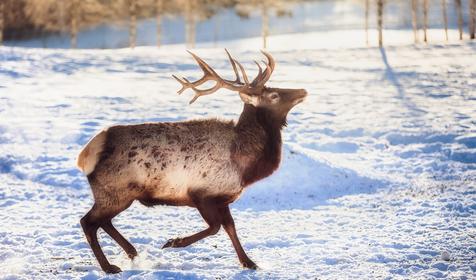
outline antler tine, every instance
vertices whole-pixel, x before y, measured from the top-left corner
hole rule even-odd
[[[265,71],[263,75],[263,78],[256,84],[259,86],[264,86],[264,84],[268,81],[272,74],[274,70],[275,66],[275,61],[273,57],[267,52],[263,50],[260,51],[266,56],[266,57],[268,61]]]
[[[209,80],[209,78],[205,76],[201,78],[195,82],[191,83],[189,80],[184,77],[180,78],[175,75],[172,75],[173,78],[179,82],[182,86],[182,88],[176,92],[179,94],[179,95],[185,91],[187,89],[199,86]]]
[[[259,72],[253,81],[252,84],[254,87],[261,79],[261,77],[263,73],[261,65],[255,60],[254,61],[257,66],[258,66]]]
[[[225,50],[227,54],[234,71],[236,77],[234,81],[228,81],[230,82],[237,83],[241,83],[240,77],[238,72],[237,69],[236,63],[240,64],[231,56],[231,55],[227,49],[225,47]]]
[[[245,85],[249,85],[249,82],[248,77],[243,66],[236,60],[235,59],[235,63],[238,64],[239,67],[242,73],[243,77],[243,78],[245,81]]]
[[[176,92],[180,95],[184,91],[192,86],[190,85],[189,81],[185,78],[180,78],[175,75],[172,75],[172,77],[182,85],[182,88]]]
[[[175,75],[172,75],[172,77],[182,85],[182,88],[176,92],[178,93],[179,94],[180,94],[188,88],[186,82],[183,81]]]
[[[189,50],[186,51],[189,52],[196,61],[201,69],[203,70],[205,74],[209,74],[214,76],[218,76],[217,74],[206,62],[196,55]]]

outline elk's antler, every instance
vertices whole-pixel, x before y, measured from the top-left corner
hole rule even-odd
[[[187,89],[192,89],[195,93],[195,95],[190,102],[190,104],[197,100],[198,97],[211,94],[215,92],[221,88],[225,88],[234,91],[255,95],[261,94],[263,88],[265,84],[269,79],[275,67],[275,62],[273,58],[269,53],[262,51],[262,53],[267,57],[266,68],[263,73],[263,71],[259,63],[255,61],[259,68],[259,72],[255,79],[250,83],[244,68],[240,63],[231,56],[227,49],[225,49],[226,52],[233,69],[236,77],[235,80],[228,80],[221,77],[202,59],[190,51],[188,51],[196,61],[199,66],[202,70],[204,74],[201,78],[194,82],[190,82],[187,78],[179,78],[173,74],[173,76],[183,87],[177,92],[180,94]],[[197,87],[208,81],[215,81],[216,83],[213,87],[206,89],[198,89]],[[244,81],[241,81],[240,75],[238,71],[238,67],[240,70]]]

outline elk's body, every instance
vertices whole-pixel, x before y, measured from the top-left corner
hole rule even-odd
[[[101,189],[92,188],[96,201],[103,199],[100,195],[104,188],[113,188],[104,199],[109,200],[117,196],[117,200],[124,200],[121,195],[139,200],[145,204],[150,204],[154,201],[166,204],[194,206],[189,194],[199,191],[212,195],[237,195],[240,191],[240,181],[238,173],[230,160],[230,148],[234,137],[233,124],[212,120],[205,121],[193,121],[178,123],[165,123],[113,126],[104,131],[105,137],[102,152],[96,156],[102,158],[101,163],[89,176]]]
[[[199,58],[192,54],[206,74],[203,78],[193,83],[176,78],[183,86],[182,91],[188,87],[197,93],[192,102],[199,96],[209,94],[221,87],[239,91],[242,99],[246,104],[238,122],[215,120],[200,120],[172,123],[148,123],[133,125],[121,125],[109,127],[98,134],[87,144],[78,157],[77,165],[87,175],[95,200],[93,208],[80,221],[91,247],[103,270],[107,272],[120,272],[119,268],[109,263],[103,253],[97,240],[97,231],[100,226],[124,249],[131,258],[137,255],[136,249],[112,226],[111,219],[129,206],[135,199],[148,207],[159,204],[196,207],[210,227],[189,237],[170,239],[163,247],[184,247],[215,233],[223,226],[232,241],[241,263],[247,268],[257,268],[243,250],[238,239],[228,205],[237,199],[245,187],[254,182],[271,174],[279,166],[281,151],[281,129],[285,122],[288,111],[296,104],[302,101],[307,94],[304,90],[277,89],[265,88],[264,84],[271,74],[275,63],[266,52],[269,64],[264,73],[260,70],[257,78],[250,84],[242,66],[229,56],[237,77],[235,81],[222,80],[210,67]],[[202,90],[195,88],[207,80],[215,80],[218,84],[210,90]],[[241,83],[236,65],[240,66],[245,83]],[[259,94],[253,91],[259,88]]]

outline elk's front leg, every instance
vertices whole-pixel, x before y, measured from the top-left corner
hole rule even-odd
[[[212,202],[208,201],[204,201],[198,204],[197,208],[203,218],[209,226],[208,228],[202,231],[187,237],[181,238],[170,239],[164,244],[162,248],[166,248],[171,247],[175,248],[188,246],[204,238],[209,236],[214,235],[218,232],[221,226],[221,216],[218,207]]]
[[[228,205],[220,210],[223,216],[222,219],[222,224],[224,228],[231,240],[239,259],[240,263],[246,268],[253,269],[257,269],[258,267],[247,255],[242,247],[237,235],[233,218],[232,217]]]

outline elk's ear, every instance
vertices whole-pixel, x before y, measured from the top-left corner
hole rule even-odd
[[[245,93],[239,92],[240,97],[244,103],[250,104],[256,107],[258,106],[259,101],[259,97],[254,95],[249,95]]]

